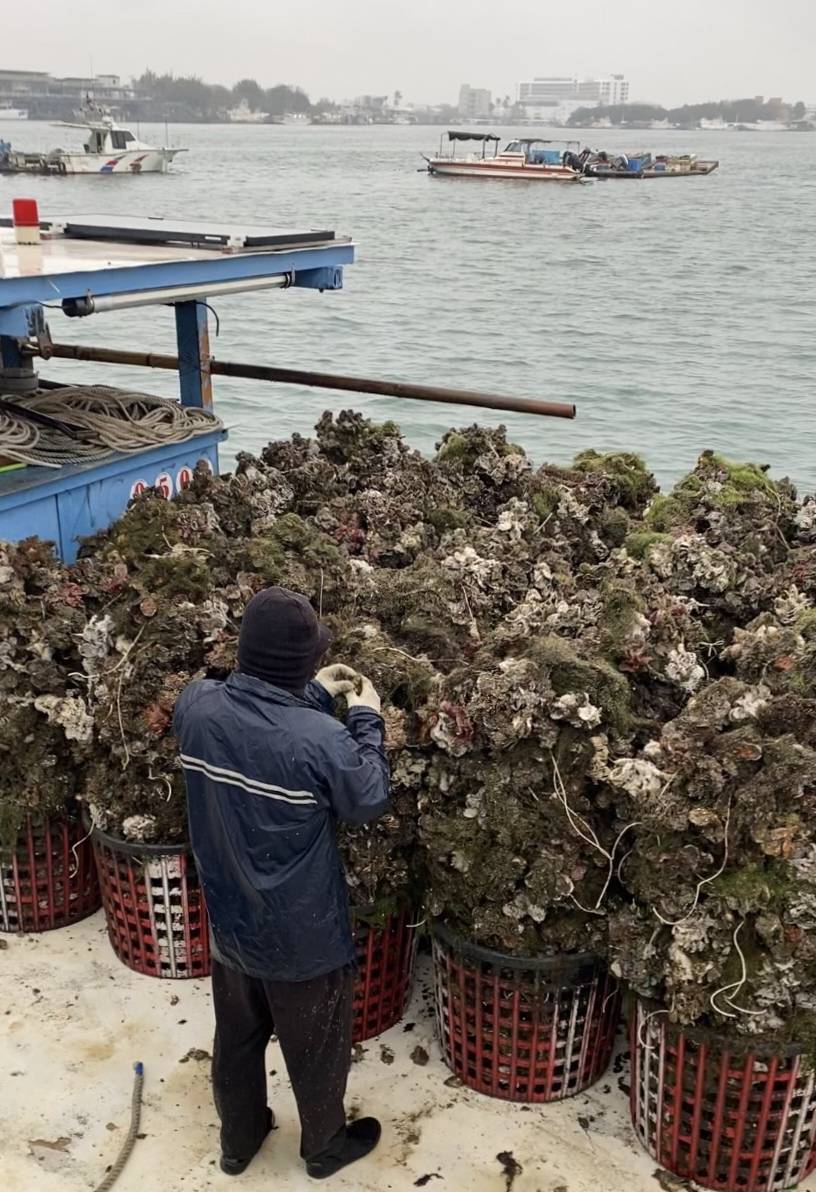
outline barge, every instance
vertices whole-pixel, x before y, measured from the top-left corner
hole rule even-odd
[[[586,160],[585,173],[594,179],[613,180],[671,178],[699,176],[706,176],[716,171],[720,164],[718,160],[703,160],[692,154],[673,155],[663,154],[654,155],[649,152],[642,151],[631,155],[623,154],[612,156],[605,152],[591,154]]]

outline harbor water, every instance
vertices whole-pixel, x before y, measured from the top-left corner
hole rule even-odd
[[[594,148],[687,152],[720,159],[721,170],[709,177],[568,185],[433,179],[422,173],[420,151],[436,151],[441,129],[430,127],[195,126],[171,127],[171,143],[189,146],[168,176],[44,178],[0,177],[0,210],[8,212],[13,196],[35,196],[45,214],[120,213],[327,228],[354,235],[358,262],[346,271],[344,292],[321,295],[308,291],[237,296],[213,301],[221,328],[212,350],[219,358],[387,377],[577,403],[576,422],[508,415],[501,419],[537,461],[567,462],[582,448],[637,450],[665,485],[685,472],[704,448],[768,464],[807,491],[816,488],[813,412],[816,359],[816,135],[787,133],[579,131]],[[501,418],[473,410],[216,378],[217,407],[231,431],[226,463],[239,450],[256,451],[272,438],[308,432],[323,409],[353,406],[373,416],[396,418],[413,444],[428,451],[449,426]],[[51,331],[58,340],[170,352],[176,347],[171,312],[150,308],[71,322],[54,313]],[[95,380],[175,395],[173,374],[52,361],[46,375],[62,380]],[[77,145],[82,134],[31,122],[0,123],[0,136],[23,150]],[[143,125],[138,133],[150,144],[165,143],[164,126]],[[535,135],[564,137],[562,129]]]

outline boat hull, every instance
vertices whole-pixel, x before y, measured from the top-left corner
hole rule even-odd
[[[653,165],[645,169],[605,169],[601,166],[588,166],[586,171],[590,178],[596,178],[618,182],[624,179],[639,178],[699,178],[705,178],[705,174],[713,174],[720,165],[719,161],[701,161],[696,166],[664,169],[655,169]]]
[[[644,170],[636,171],[607,169],[589,166],[586,171],[589,177],[594,179],[609,180],[641,180],[644,176]]]
[[[64,153],[59,156],[59,172],[67,174],[112,174],[166,173],[178,150],[165,149],[155,150],[134,150],[125,152],[108,154]]]
[[[706,176],[716,171],[720,165],[718,161],[698,162],[694,167],[658,170],[653,167],[646,169],[643,174],[644,178],[671,178],[697,176]]]
[[[719,161],[704,161],[689,167],[671,167],[664,169],[658,169],[653,166],[640,170],[624,170],[595,165],[588,166],[586,171],[590,178],[605,180],[616,180],[666,178],[674,178],[696,176],[706,176],[717,170],[719,166]]]
[[[460,162],[435,159],[428,159],[428,171],[431,176],[496,179],[513,181],[575,183],[584,181],[583,177],[575,171],[564,167],[526,164],[522,165],[499,165],[490,160],[483,162]]]

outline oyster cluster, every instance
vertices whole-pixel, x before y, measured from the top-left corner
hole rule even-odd
[[[242,610],[253,593],[274,583],[302,590],[335,633],[331,656],[370,676],[382,695],[394,795],[389,813],[371,826],[341,832],[352,897],[359,906],[391,900],[410,887],[459,932],[489,947],[519,955],[593,950],[608,956],[615,972],[682,1023],[705,1022],[763,1036],[803,1032],[816,1010],[816,560],[816,503],[754,465],[738,465],[708,452],[672,491],[662,495],[637,455],[583,452],[570,468],[534,467],[501,428],[469,427],[447,433],[430,459],[409,448],[395,427],[346,412],[321,418],[314,437],[277,441],[221,478],[197,471],[190,488],[171,501],[147,492],[108,530],[87,541],[75,566],[58,564],[43,543],[0,544],[0,828],[12,834],[27,813],[51,811],[73,795],[83,800],[96,825],[132,840],[172,842],[186,835],[184,792],[171,725],[176,696],[193,677],[225,677],[234,666]]]

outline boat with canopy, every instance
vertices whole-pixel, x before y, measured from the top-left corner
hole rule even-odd
[[[559,142],[534,138],[520,138],[512,140],[499,152],[500,139],[496,134],[449,130],[447,134],[449,148],[445,150],[443,134],[438,153],[433,156],[423,155],[430,176],[499,179],[521,181],[541,181],[579,183],[587,181],[583,171],[583,155],[578,141]],[[471,142],[480,147],[474,151],[457,155],[457,145],[461,142]]]

